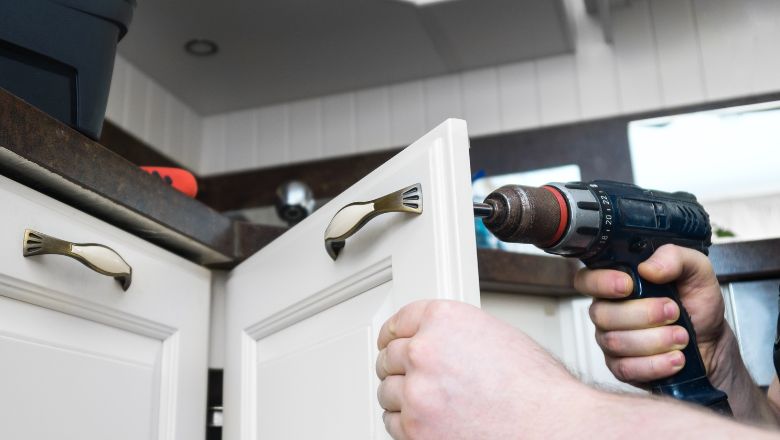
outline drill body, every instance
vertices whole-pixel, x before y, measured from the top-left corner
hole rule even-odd
[[[480,214],[486,227],[502,241],[532,243],[549,253],[578,258],[589,268],[604,268],[620,270],[630,275],[634,282],[634,290],[627,300],[650,297],[665,297],[673,299],[681,309],[680,319],[675,323],[688,330],[689,342],[683,353],[687,361],[682,370],[670,377],[649,384],[653,393],[668,395],[678,399],[707,406],[721,413],[730,414],[726,394],[712,386],[709,381],[698,349],[692,324],[673,284],[661,285],[650,283],[639,276],[637,267],[662,245],[673,244],[697,250],[706,255],[711,242],[711,228],[708,215],[692,194],[681,192],[670,193],[644,189],[635,185],[609,181],[554,183],[538,188],[511,185],[500,188],[487,197]]]

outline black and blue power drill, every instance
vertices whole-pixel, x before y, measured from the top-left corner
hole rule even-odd
[[[605,268],[621,270],[633,277],[634,289],[629,299],[664,297],[673,299],[680,307],[680,317],[676,323],[686,329],[689,335],[689,343],[683,351],[686,361],[684,368],[671,377],[653,382],[650,386],[652,393],[668,395],[681,400],[706,406],[722,414],[731,414],[726,394],[713,386],[708,379],[696,342],[696,336],[689,316],[681,303],[674,284],[657,285],[642,279],[636,270],[639,264],[650,257],[657,248],[665,244],[673,244],[694,249],[707,255],[711,240],[711,228],[708,215],[692,194],[683,192],[670,193],[644,189],[632,184],[598,180],[589,182],[553,183],[538,188],[515,185],[504,186],[488,195],[484,202],[473,205],[475,214],[494,235],[502,241],[534,244],[548,253],[578,258],[589,268]]]

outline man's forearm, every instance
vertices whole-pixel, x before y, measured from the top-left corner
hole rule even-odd
[[[583,411],[575,417],[576,434],[577,438],[630,438],[634,440],[649,439],[656,440],[664,438],[696,439],[700,438],[713,439],[729,438],[740,439],[778,439],[778,434],[757,427],[740,424],[729,418],[717,415],[709,410],[663,397],[654,397],[612,394],[592,389],[581,405]]]
[[[739,353],[739,349],[736,338],[731,330],[727,329],[718,349],[722,353],[716,353],[715,357],[719,361],[710,376],[714,386],[727,393],[734,416],[737,420],[759,425],[776,427],[780,426],[780,415],[777,411],[778,407],[771,404],[766,394],[755,383],[749,373]]]

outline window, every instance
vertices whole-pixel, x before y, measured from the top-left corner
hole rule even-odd
[[[696,195],[710,214],[713,224],[721,229],[721,235],[729,235],[724,231],[733,232],[738,239],[754,239],[780,236],[780,101],[760,104],[634,121],[629,124],[630,150],[635,183],[647,188],[669,191],[685,190]]]

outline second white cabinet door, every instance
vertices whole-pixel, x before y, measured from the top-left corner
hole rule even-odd
[[[423,298],[448,298],[478,304],[479,296],[466,123],[449,119],[232,271],[227,282],[225,393],[225,439],[310,439],[359,440],[387,438],[376,397],[377,379],[375,375],[376,339],[382,322],[402,305]],[[422,190],[422,214],[388,213],[376,217],[346,241],[346,246],[334,261],[325,250],[324,233],[335,214],[348,203],[372,200],[419,182]]]

